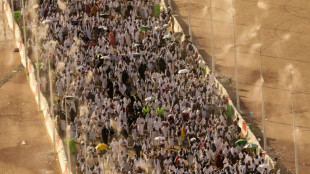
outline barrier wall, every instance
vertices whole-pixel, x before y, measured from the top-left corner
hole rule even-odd
[[[46,126],[50,139],[53,141],[53,121],[50,114],[48,103],[46,99],[40,91],[40,95],[39,95],[38,84],[35,77],[35,68],[33,64],[29,58],[27,56],[28,64],[28,69],[29,75],[28,73],[30,87],[35,97],[37,104],[39,104],[38,101],[38,95],[40,96],[40,101],[42,113],[44,118],[44,122]],[[21,59],[21,63],[26,67],[26,61],[25,48],[23,43],[22,36],[21,32],[15,20],[13,20],[12,13],[9,3],[5,0],[3,2],[4,8],[4,12],[7,18],[9,27],[12,31],[13,29],[13,24],[15,27],[15,33],[13,33],[15,36],[15,43],[19,51]],[[72,172],[68,170],[68,165],[65,153],[64,148],[63,142],[56,129],[55,130],[55,138],[56,152],[58,156],[60,165],[61,166],[61,170],[63,174],[71,174]]]
[[[260,145],[259,141],[257,139],[250,129],[248,125],[236,108],[232,102],[233,101],[229,100],[229,104],[231,105],[232,109],[232,119],[235,120],[238,116],[239,120],[238,124],[241,129],[241,133],[244,138],[250,143],[257,144],[258,146],[258,154],[260,151],[264,155],[266,160],[268,164],[271,168],[274,168],[274,163],[272,159],[270,157],[263,149]],[[215,79],[215,84],[217,88],[220,95],[229,97],[229,95],[227,91],[219,81],[214,77]],[[173,16],[174,20],[174,24],[173,31],[176,32],[182,32],[183,34],[183,30],[175,16]],[[210,74],[210,70],[205,61],[203,60],[201,55],[199,54],[198,56],[200,60],[199,59],[199,64],[201,67],[205,66],[207,74]],[[166,4],[164,0],[161,0],[161,4],[162,10],[167,10],[167,8]],[[197,48],[193,45],[194,50],[199,53]]]
[[[53,122],[50,113],[48,103],[45,97],[44,97],[40,91],[40,96],[39,94],[38,85],[39,85],[36,80],[34,72],[35,70],[33,64],[27,56],[28,63],[29,77],[29,83],[32,91],[35,97],[36,102],[38,103],[38,94],[40,97],[41,108],[48,133],[53,142]],[[258,150],[264,154],[267,161],[270,167],[273,167],[273,162],[271,158],[267,155],[260,145],[254,134],[251,131],[249,127],[236,108],[233,104],[231,100],[229,100],[229,103],[232,107],[233,113],[232,118],[235,119],[239,116],[239,121],[238,125],[242,128],[242,133],[246,140],[250,143],[259,145]],[[13,30],[13,24],[15,27],[15,32],[14,34],[16,39],[15,42],[16,45],[19,50],[20,55],[22,64],[26,67],[26,62],[25,48],[23,44],[21,32],[17,24],[12,17],[12,12],[9,3],[5,0],[4,1],[4,11],[8,20],[9,29]],[[61,138],[58,134],[57,130],[55,130],[55,140],[56,148],[62,173],[65,174],[69,174],[72,172],[68,170],[68,164],[65,153],[64,148],[63,142]],[[227,91],[219,81],[215,77],[215,83],[217,87],[219,94],[223,96],[229,96]],[[175,17],[173,15],[174,21],[174,25],[173,30],[176,32],[183,32],[182,28]],[[206,67],[207,75],[211,71],[199,53],[199,64]],[[161,7],[166,11],[166,5],[164,1],[165,0],[161,0]],[[198,49],[193,45],[194,49],[198,52]]]

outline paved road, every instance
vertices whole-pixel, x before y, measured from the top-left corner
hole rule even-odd
[[[295,173],[293,136],[291,106],[291,101],[290,86],[291,88],[290,69],[292,68],[294,72],[294,82],[293,89],[300,92],[294,92],[294,97],[296,117],[299,170],[299,174],[305,174],[309,173],[310,167],[310,132],[310,105],[306,103],[310,100],[310,71],[309,69],[310,61],[309,57],[310,51],[309,47],[310,43],[310,1],[306,0],[275,0],[271,1],[265,0],[260,1],[254,0],[235,0],[234,4],[235,18],[235,28],[239,76],[239,81],[240,95],[243,106],[242,108],[243,113],[254,112],[253,116],[245,114],[246,120],[252,122],[251,128],[254,129],[254,133],[261,135],[261,131],[257,128],[262,128],[261,107],[259,64],[259,48],[261,44],[263,65],[265,107],[267,132],[267,143],[276,156],[280,157],[284,165],[293,173]],[[227,85],[234,88],[234,58],[232,20],[232,4],[231,0],[212,0],[212,6],[215,54],[216,60],[216,69],[219,75],[223,75],[232,79],[233,83]],[[191,23],[194,43],[201,49],[200,51],[208,60],[210,65],[211,44],[210,15],[210,0],[190,0],[191,12]],[[188,23],[188,0],[171,0],[174,14],[177,14],[182,26],[186,27]],[[188,32],[187,27],[183,31]],[[283,171],[285,174],[289,171]]]
[[[37,112],[37,107],[26,77],[25,71],[21,64],[19,54],[11,52],[13,49],[12,34],[7,25],[3,14],[0,8],[0,99],[0,153],[0,174],[15,174],[19,173],[26,174],[54,173],[55,174],[60,173],[60,168],[57,160],[57,156],[53,155],[51,140],[48,138],[46,129],[43,123],[43,116]],[[23,140],[27,143],[24,145],[21,144]]]

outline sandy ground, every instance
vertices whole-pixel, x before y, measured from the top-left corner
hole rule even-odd
[[[239,77],[239,85],[241,102],[242,106],[241,109],[244,114],[245,119],[251,123],[251,127],[255,134],[261,136],[261,101],[259,54],[260,45],[262,52],[264,87],[265,109],[267,131],[266,131],[268,150],[274,156],[278,156],[287,169],[280,173],[295,173],[293,134],[291,104],[292,97],[290,92],[291,82],[290,69],[293,69],[293,76],[294,104],[296,123],[296,132],[299,168],[299,174],[305,174],[309,173],[310,165],[310,149],[308,148],[310,144],[310,105],[306,103],[310,100],[310,71],[308,67],[310,63],[309,57],[310,51],[308,47],[310,43],[310,1],[306,0],[276,0],[270,1],[264,0],[260,1],[254,0],[234,0],[234,10],[232,10],[232,0],[212,0],[212,6],[214,41],[217,76],[224,76],[232,79],[233,83],[224,85],[234,89],[234,55],[233,38],[232,11],[235,11],[235,29]],[[211,68],[211,55],[210,0],[190,0],[191,12],[191,26],[193,37],[193,41],[198,47],[201,53],[207,60]],[[184,29],[184,32],[188,32],[188,0],[171,0],[174,13],[177,17]],[[254,112],[252,116],[247,113]]]
[[[0,7],[0,92],[0,145],[0,173],[7,174],[18,174],[16,173],[30,174],[61,173],[59,165],[57,160],[57,156],[54,156],[51,142],[47,135],[47,131],[43,122],[43,117],[37,110],[37,106],[27,80],[25,72],[21,65],[19,54],[12,51],[14,48],[12,40],[12,34],[8,27]],[[27,143],[24,145],[21,144],[23,140]]]

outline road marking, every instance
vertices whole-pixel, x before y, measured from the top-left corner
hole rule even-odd
[[[0,88],[2,87],[15,77],[17,73],[24,69],[24,66],[21,64],[19,65],[13,70],[9,73],[5,75],[6,76],[1,79],[0,80]]]

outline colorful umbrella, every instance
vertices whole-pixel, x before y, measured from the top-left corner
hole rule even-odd
[[[95,57],[99,59],[103,56],[103,54],[99,54]]]
[[[140,27],[141,32],[142,31],[146,31],[147,30],[151,31],[151,28],[146,26],[144,26]]]
[[[95,148],[95,149],[103,151],[102,150],[108,149],[107,148],[109,147],[105,144],[103,143],[98,144]]]
[[[244,139],[240,139],[236,141],[235,144],[236,145],[244,145],[242,146],[246,145],[247,141]]]

